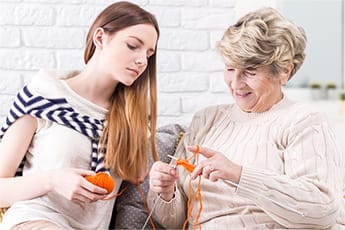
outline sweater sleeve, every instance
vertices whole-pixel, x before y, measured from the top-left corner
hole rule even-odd
[[[174,198],[168,202],[161,199],[158,195],[151,191],[149,191],[148,197],[147,201],[150,209],[154,207],[153,214],[152,213],[154,219],[163,226],[167,228],[177,229],[181,229],[187,217],[187,195],[185,192],[189,182],[189,176],[186,170],[185,171],[182,167],[178,167],[177,170],[179,178],[175,187],[175,191]],[[210,107],[196,113],[193,118],[190,127],[187,129],[176,150],[176,154],[175,154],[177,158],[185,159],[189,158],[193,154],[186,151],[186,147],[189,145],[194,145],[200,142],[204,137],[205,130],[209,130],[211,123],[209,120],[212,119],[217,111],[217,107]],[[193,163],[192,159],[190,163]],[[157,201],[155,200],[160,199]]]
[[[342,157],[336,147],[334,136],[328,125],[318,113],[313,113],[305,116],[287,127],[285,131],[287,141],[284,153],[285,174],[280,175],[260,169],[250,168],[244,166],[242,172],[237,194],[250,199],[254,202],[276,221],[280,224],[288,228],[327,228],[334,225],[339,214],[344,212],[344,202],[342,198],[344,167]]]
[[[166,228],[173,229],[181,229],[183,225],[184,221],[186,217],[186,212],[185,201],[183,198],[180,190],[176,189],[173,200],[167,201],[160,198],[159,195],[149,190],[147,199],[148,205],[151,210],[153,209],[152,215],[153,219],[161,225]]]

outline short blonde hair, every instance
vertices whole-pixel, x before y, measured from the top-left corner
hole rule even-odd
[[[255,69],[264,66],[271,66],[271,70],[274,75],[286,71],[288,65],[293,64],[293,68],[290,75],[290,79],[294,75],[304,62],[305,56],[305,49],[307,40],[305,32],[303,28],[296,25],[284,17],[276,10],[270,7],[266,7],[247,14],[238,20],[237,23],[231,26],[227,29],[217,47],[223,57],[226,64],[235,68],[246,69]]]

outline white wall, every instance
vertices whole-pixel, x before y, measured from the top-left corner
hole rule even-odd
[[[158,126],[170,123],[182,123],[187,124],[196,110],[211,104],[233,102],[223,82],[223,64],[214,49],[216,43],[221,37],[226,28],[235,21],[235,16],[240,12],[235,10],[236,0],[137,0],[132,2],[136,3],[155,14],[160,24],[161,34],[158,47],[159,115]],[[0,0],[0,119],[3,121],[16,92],[41,68],[78,69],[83,67],[82,57],[85,37],[89,26],[100,11],[106,6],[114,2],[109,0]],[[289,91],[289,95],[302,100],[309,100],[308,91]],[[345,123],[340,111],[325,109],[330,114],[338,114],[335,120]],[[320,105],[321,109],[326,107]]]
[[[137,3],[156,15],[160,25],[161,33],[158,48],[159,120],[159,125],[175,122],[187,123],[195,110],[211,103],[231,100],[223,84],[222,77],[222,71],[223,65],[220,58],[214,50],[216,42],[221,36],[226,27],[235,21],[234,10],[235,0],[138,0],[132,2]],[[114,2],[109,0],[0,0],[0,118],[4,118],[15,94],[40,68],[74,69],[83,67],[82,57],[85,37],[89,26],[100,11],[106,6]]]

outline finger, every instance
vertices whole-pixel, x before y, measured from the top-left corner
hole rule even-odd
[[[174,165],[167,164],[162,162],[158,162],[153,165],[153,166],[150,173],[150,176],[155,173],[158,173],[170,175],[176,175],[176,170]]]
[[[163,174],[159,174],[157,175],[152,175],[150,178],[150,180],[155,181],[168,182],[172,182],[176,180],[176,178],[170,175]]]
[[[206,161],[202,161],[196,165],[192,173],[191,174],[191,179],[195,179],[198,176],[202,174],[203,174],[203,172],[204,168],[208,166],[209,163]]]
[[[209,178],[209,174],[215,170],[215,168],[208,163],[204,161],[202,162],[200,162],[195,168],[191,175],[191,176],[192,181],[194,179],[198,177],[196,176],[202,175],[206,178],[208,179]]]
[[[108,194],[108,191],[107,190],[103,188],[93,184],[86,179],[84,177],[83,180],[81,184],[81,187],[90,192],[93,193],[97,194],[102,195]]]
[[[216,152],[210,149],[203,147],[199,146],[199,153],[207,158],[209,158],[215,155],[216,153]],[[198,147],[196,146],[189,146],[187,147],[188,151],[194,152],[196,151]]]
[[[153,192],[158,193],[169,193],[174,191],[174,184],[172,184],[168,186],[150,186],[150,188]]]
[[[174,177],[169,176],[165,175],[159,175],[156,177],[151,177],[150,180],[150,185],[153,186],[167,186],[171,185],[175,183],[177,179]]]
[[[99,200],[103,200],[108,196],[106,195],[102,195],[91,193],[88,195],[87,196],[87,197],[89,201],[87,202],[94,202]]]
[[[201,175],[203,170],[204,166],[200,164],[198,164],[194,169],[190,176],[190,177],[193,181],[196,177],[197,179],[197,176]]]
[[[74,172],[82,176],[93,176],[97,174],[94,172],[94,171],[82,169],[77,168],[72,170],[74,171]]]
[[[151,184],[151,187],[153,188],[160,189],[164,189],[162,190],[169,188],[174,187],[174,183],[155,183]]]
[[[92,200],[88,197],[81,194],[74,194],[73,198],[72,196],[72,200],[73,202],[82,203],[90,203]]]
[[[209,180],[214,182],[218,181],[219,178],[220,180],[221,173],[217,171],[212,171],[209,175],[209,179],[208,177]]]
[[[90,184],[89,188],[86,188],[82,185],[81,189],[75,194],[78,194],[85,197],[91,201],[95,201],[101,199],[103,199],[108,193],[109,192],[105,189],[101,187],[95,185],[87,181],[86,182],[86,186],[88,186]]]
[[[203,168],[202,173],[203,177],[207,179],[209,179],[211,174],[214,170],[214,168],[210,166],[207,166]]]
[[[162,180],[152,179],[150,182],[151,185],[156,186],[163,186],[161,187],[169,186],[175,183],[175,180]]]

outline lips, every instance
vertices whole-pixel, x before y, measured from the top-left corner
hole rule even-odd
[[[238,97],[245,97],[249,95],[250,94],[252,93],[248,92],[235,92],[234,94]]]
[[[127,68],[127,70],[128,70],[136,75],[139,75],[139,70],[131,68]]]

